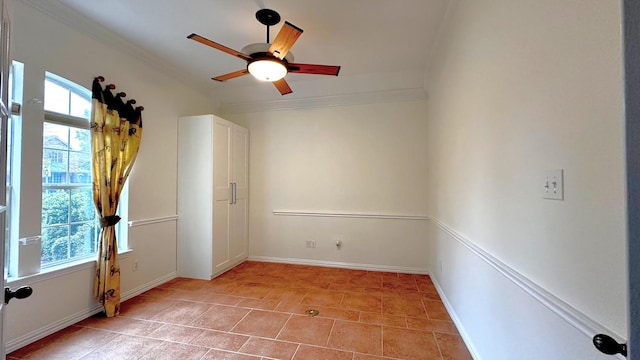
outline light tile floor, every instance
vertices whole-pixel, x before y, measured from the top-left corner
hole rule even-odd
[[[403,359],[428,360],[467,360],[472,359],[428,276],[258,262],[246,262],[211,281],[178,278],[124,302],[119,317],[108,319],[96,315],[8,355],[8,359],[191,359],[258,360],[263,359],[358,360]],[[314,317],[305,315],[307,309],[318,309],[320,314]]]

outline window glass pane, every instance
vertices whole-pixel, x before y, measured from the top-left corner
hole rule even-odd
[[[72,92],[71,95],[70,111],[70,115],[84,118],[89,119],[91,112],[91,101],[85,97]]]
[[[73,223],[89,221],[96,221],[96,211],[93,203],[92,192],[92,188],[82,188],[80,189],[73,189],[71,193],[71,222]]]
[[[50,266],[95,254],[97,249],[98,229],[97,218],[92,198],[92,188],[89,186],[81,188],[65,189],[43,189],[42,232],[42,266]]]
[[[76,151],[83,151],[90,152],[91,149],[90,130],[84,129],[72,128],[68,128],[70,131],[69,142],[69,146],[71,150]]]
[[[91,183],[91,155],[84,153],[80,153],[71,152],[69,155],[69,183],[78,184],[87,184]]]
[[[44,227],[42,230],[42,252],[41,263],[44,265],[67,259],[70,253],[69,238],[69,225],[63,225],[59,226]]]
[[[69,97],[70,93],[69,89],[61,86],[49,80],[45,80],[44,108],[46,110],[69,115]]]
[[[69,223],[70,194],[70,190],[60,189],[43,189],[42,202],[43,206],[42,211],[42,224],[43,228],[51,225],[64,224]]]
[[[69,150],[69,132],[70,128],[68,126],[60,125],[49,123],[44,123],[43,132],[43,147],[47,149],[54,149]]]
[[[60,184],[69,182],[68,176],[69,144],[69,138],[70,128],[66,126],[48,123],[44,123],[43,132],[43,167],[42,172],[43,180],[43,184]]]
[[[87,184],[91,182],[91,166],[92,160],[90,138],[90,131],[82,129],[72,128],[70,130],[70,145],[71,149],[76,151],[69,152],[69,183],[83,183]]]
[[[93,222],[85,222],[71,225],[70,248],[70,257],[81,257],[93,254],[93,253],[97,252],[97,243],[98,235],[97,231],[98,227],[95,221]]]
[[[43,176],[43,184],[61,184],[67,182],[67,153],[59,150],[44,149],[42,176]]]
[[[7,231],[5,239],[5,257],[4,268],[5,274],[13,275],[11,269],[17,269],[18,260],[18,255],[17,251],[12,251],[12,245],[15,244],[18,237],[17,224],[16,204],[16,202],[19,198],[12,184],[19,180],[18,173],[14,174],[13,171],[14,158],[20,153],[13,150],[13,146],[17,146],[21,143],[22,139],[18,138],[14,138],[14,130],[21,120],[20,114],[13,114],[8,118],[7,151],[7,167],[6,171],[7,179]],[[23,104],[23,64],[13,60],[9,77],[9,91],[10,103]]]

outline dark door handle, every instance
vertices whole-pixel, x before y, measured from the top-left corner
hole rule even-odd
[[[627,345],[618,343],[616,340],[609,336],[604,334],[598,334],[593,337],[593,343],[596,348],[602,353],[610,355],[621,354],[625,357],[627,357]]]
[[[23,299],[28,297],[33,293],[33,289],[28,286],[24,286],[12,291],[9,287],[5,287],[5,297],[4,301],[7,305],[12,298]]]

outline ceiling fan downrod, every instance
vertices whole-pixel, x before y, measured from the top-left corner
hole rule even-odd
[[[265,25],[267,29],[266,34],[266,43],[270,43],[270,27],[279,23],[281,19],[280,15],[275,11],[271,9],[261,9],[256,12],[256,18],[261,24]]]

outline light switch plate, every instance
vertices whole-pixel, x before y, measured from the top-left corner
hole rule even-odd
[[[546,199],[560,200],[564,200],[564,192],[563,169],[558,169],[556,170],[546,170],[544,173],[544,178],[542,184],[542,197]]]

